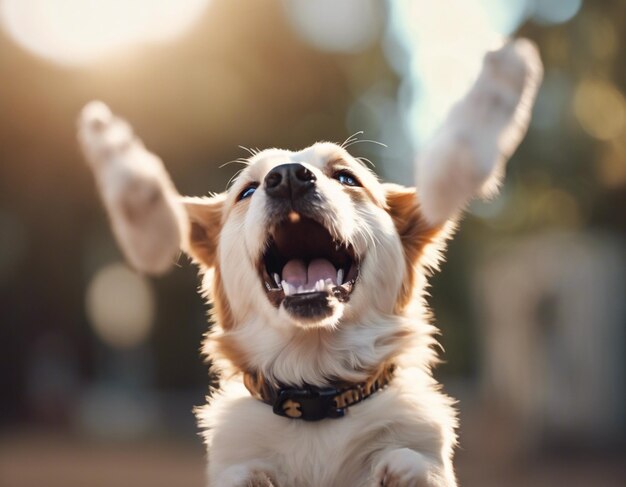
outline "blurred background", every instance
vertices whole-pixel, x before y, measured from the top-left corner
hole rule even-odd
[[[412,181],[412,161],[453,102],[472,84],[483,54],[507,36],[525,36],[538,43],[545,65],[545,76],[528,136],[509,164],[503,192],[494,202],[473,204],[449,250],[447,261],[433,280],[430,301],[441,329],[445,363],[435,372],[449,393],[460,399],[461,425],[456,467],[462,486],[626,486],[626,245],[626,3],[622,0],[283,0],[0,0],[0,483],[2,487],[79,486],[203,486],[205,456],[191,408],[204,402],[210,375],[198,352],[207,324],[195,269],[184,259],[166,277],[151,279],[135,274],[124,264],[75,141],[75,116],[87,101],[100,98],[131,122],[148,147],[163,158],[181,194],[197,195],[223,190],[238,166],[221,164],[248,155],[242,147],[299,149],[319,140],[342,141],[355,132],[385,144],[361,143],[350,147],[355,155],[371,159],[382,178],[403,184]]]

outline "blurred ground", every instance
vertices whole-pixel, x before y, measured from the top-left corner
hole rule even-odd
[[[150,486],[154,487],[189,486],[203,486],[205,482],[204,475],[204,452],[201,443],[177,443],[159,439],[151,439],[129,444],[99,443],[87,439],[69,436],[65,433],[43,433],[39,431],[22,432],[4,435],[0,441],[0,485],[8,487],[56,487],[79,486],[107,487],[116,486]]]
[[[141,486],[162,487],[200,487],[205,485],[205,464],[204,449],[199,439],[195,442],[154,438],[130,443],[100,442],[63,433],[35,431],[16,431],[0,438],[0,485],[8,487],[56,487],[79,486],[102,487],[132,487]],[[482,411],[465,412],[462,417],[461,447],[456,456],[455,466],[460,485],[488,487],[553,487],[558,485],[572,487],[623,487],[626,476],[626,465],[620,452],[580,452],[564,447],[562,452],[554,451],[537,452],[521,461],[518,452],[510,450],[508,438],[501,435],[515,434],[504,419]]]

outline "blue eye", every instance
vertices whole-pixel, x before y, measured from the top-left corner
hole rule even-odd
[[[256,190],[258,186],[258,184],[257,183],[253,183],[245,188],[239,195],[237,200],[239,201],[248,198],[252,196]]]
[[[361,186],[361,185],[357,178],[348,172],[346,171],[341,171],[336,173],[334,177],[337,180],[343,185],[347,186],[356,187]]]

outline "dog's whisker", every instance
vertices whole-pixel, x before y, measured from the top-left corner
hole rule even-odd
[[[238,146],[238,147],[243,150],[244,150],[250,154],[251,156],[255,156],[256,155],[260,152],[258,148],[254,149],[241,145]]]
[[[247,166],[248,166],[252,163],[247,159],[243,158],[237,158],[224,163],[219,166],[220,169],[225,167],[231,164],[241,164]]]
[[[349,136],[340,146],[341,148],[345,148],[347,143],[348,144],[357,139],[359,135],[363,135],[364,133],[365,132],[361,130]]]
[[[375,140],[369,139],[356,139],[343,146],[344,149],[346,149],[353,145],[359,144],[362,143],[371,143],[385,148],[389,147],[385,144],[381,142]]]
[[[240,169],[228,180],[226,187],[229,188],[233,184],[236,179],[245,169],[245,167]]]
[[[181,251],[179,251],[175,259],[173,264],[175,267],[182,268],[182,266],[180,263],[181,256],[183,255],[182,249]]]

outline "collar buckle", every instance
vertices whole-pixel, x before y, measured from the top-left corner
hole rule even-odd
[[[339,392],[336,388],[307,389],[287,388],[280,388],[273,406],[273,412],[278,415],[290,418],[294,418],[302,419],[306,421],[317,421],[326,418],[338,418],[344,416],[345,412],[343,408],[337,408],[335,405],[335,398]]]

